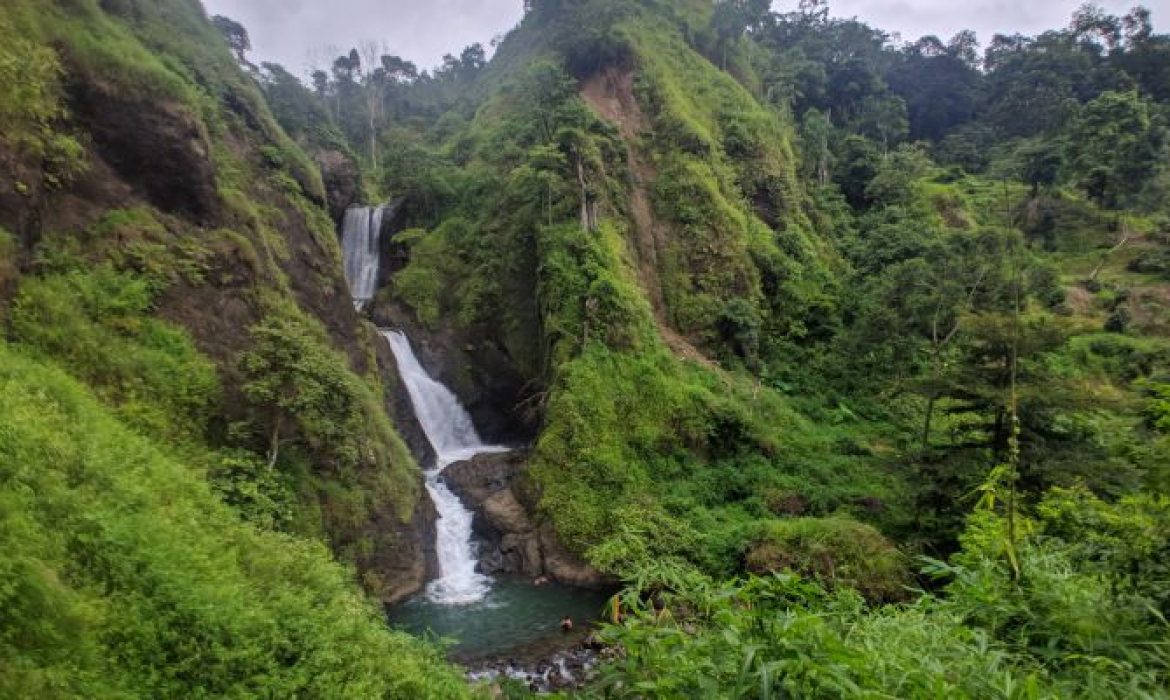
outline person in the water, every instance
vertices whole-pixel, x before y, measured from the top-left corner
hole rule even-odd
[[[563,632],[567,633],[573,630],[573,622],[570,616],[566,615],[561,621],[560,625]]]

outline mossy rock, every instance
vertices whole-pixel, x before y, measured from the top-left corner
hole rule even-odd
[[[813,579],[831,588],[844,587],[854,588],[868,600],[875,602],[892,602],[906,599],[910,575],[904,555],[878,531],[871,526],[843,517],[826,518],[799,518],[766,522],[748,550],[745,559],[746,568],[753,573],[768,574],[790,570]]]

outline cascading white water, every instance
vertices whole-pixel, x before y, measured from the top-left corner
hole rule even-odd
[[[353,206],[346,211],[342,232],[342,243],[345,273],[356,308],[360,310],[371,300],[376,290],[380,256],[380,236],[385,206],[369,207]]]
[[[508,451],[503,447],[485,445],[477,433],[469,415],[450,390],[432,378],[419,363],[406,336],[399,331],[383,330],[383,334],[392,349],[418,421],[436,453],[436,465],[426,473],[426,485],[438,512],[436,550],[441,577],[430,583],[426,593],[433,602],[445,604],[467,604],[481,600],[490,589],[490,579],[475,570],[476,562],[472,540],[472,514],[440,479],[443,470],[452,463],[468,460],[478,454]]]

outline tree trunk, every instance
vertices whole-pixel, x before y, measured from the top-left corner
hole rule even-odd
[[[280,434],[282,426],[282,414],[278,411],[275,416],[273,422],[273,428],[270,441],[270,448],[268,458],[268,465],[269,469],[273,469],[278,461],[280,442]]]
[[[588,189],[583,164],[579,155],[576,157],[576,167],[578,182],[581,194],[581,202],[580,215],[582,228],[587,231],[593,231],[594,229],[592,218],[590,215],[590,207]]]
[[[937,396],[933,391],[928,398],[928,403],[924,420],[922,436],[922,448],[924,451],[929,448],[933,417]]]
[[[372,167],[373,174],[374,173],[376,177],[378,173],[377,141],[373,123],[371,122],[370,128],[371,132],[370,137],[370,147]]]
[[[1123,234],[1121,239],[1117,244],[1104,254],[1090,275],[1089,280],[1095,282],[1110,258],[1116,253],[1125,247],[1129,243],[1130,239],[1127,228],[1123,226]]]
[[[1008,443],[1007,436],[1004,430],[1004,423],[1005,413],[1003,407],[1001,406],[996,408],[996,413],[993,428],[993,449],[997,460],[1002,461],[1007,451]]]

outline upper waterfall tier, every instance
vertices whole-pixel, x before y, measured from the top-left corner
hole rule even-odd
[[[342,240],[345,273],[356,308],[361,309],[372,299],[377,287],[380,262],[380,236],[386,206],[368,207],[355,206],[347,210],[343,223]]]

